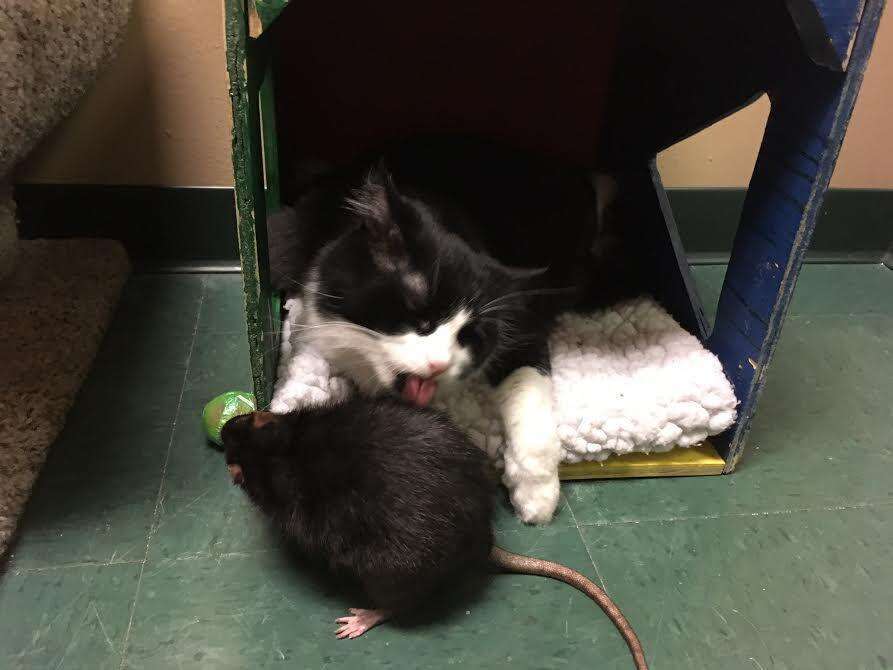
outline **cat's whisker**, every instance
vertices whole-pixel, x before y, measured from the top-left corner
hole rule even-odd
[[[293,324],[292,328],[307,330],[325,328],[343,328],[365,333],[375,338],[380,338],[382,334],[368,328],[355,324],[342,321],[337,322],[326,322],[310,325]]]
[[[307,285],[298,281],[288,274],[281,273],[282,277],[292,284],[301,288],[303,291],[330,298],[340,300],[344,300],[343,296],[338,296],[322,292],[311,288]]]
[[[549,295],[559,293],[565,293],[577,290],[577,287],[571,287],[544,289],[531,289],[512,292],[496,298],[487,303],[480,308],[482,310],[501,303],[511,298],[515,297],[535,295]]]
[[[479,315],[483,315],[492,313],[505,312],[509,313],[519,311],[525,309],[519,306],[501,305],[495,306],[480,310],[476,313]]]
[[[499,319],[492,317],[483,316],[479,316],[478,320],[483,322],[494,323],[500,326],[507,326],[512,324],[512,320],[506,319]]]

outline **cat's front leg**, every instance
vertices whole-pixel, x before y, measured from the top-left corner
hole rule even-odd
[[[543,524],[550,522],[556,508],[559,496],[558,466],[561,453],[552,406],[552,380],[548,374],[532,366],[524,366],[514,370],[497,386],[497,396],[506,433],[505,466],[503,481],[509,490],[512,503],[519,518],[526,523]]]

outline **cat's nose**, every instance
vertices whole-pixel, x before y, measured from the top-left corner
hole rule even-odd
[[[449,361],[444,361],[440,360],[432,361],[429,360],[428,364],[429,376],[434,377],[438,376],[443,373],[446,372],[449,367]]]

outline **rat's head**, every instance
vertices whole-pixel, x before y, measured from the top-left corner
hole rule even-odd
[[[270,412],[257,411],[231,418],[224,426],[221,432],[227,466],[234,483],[250,491],[254,484],[262,484],[282,448],[289,443],[289,428],[283,416]]]

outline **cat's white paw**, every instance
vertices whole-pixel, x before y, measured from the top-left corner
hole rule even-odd
[[[556,509],[560,493],[560,484],[557,471],[557,460],[554,455],[560,452],[560,442],[554,432],[539,430],[526,433],[520,432],[515,434],[512,448],[506,451],[503,480],[510,493],[510,498],[517,515],[524,523],[537,524],[545,524],[550,521]]]
[[[552,478],[545,480],[528,481],[523,479],[510,489],[510,498],[516,513],[520,520],[529,524],[548,524],[554,515],[559,498],[560,490],[559,480],[557,474]]]
[[[550,521],[557,506],[560,489],[557,470],[561,451],[552,412],[551,379],[533,368],[526,367],[518,369],[504,381],[498,391],[507,440],[503,481],[509,489],[512,502],[519,519],[527,523],[545,524]]]

